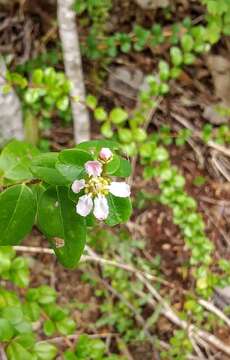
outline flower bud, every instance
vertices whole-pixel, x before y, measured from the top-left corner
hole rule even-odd
[[[102,148],[100,151],[99,156],[100,160],[105,161],[103,162],[107,162],[111,160],[113,155],[112,151],[108,148]]]

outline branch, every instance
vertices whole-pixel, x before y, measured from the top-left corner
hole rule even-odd
[[[85,89],[82,66],[80,47],[76,22],[76,15],[73,10],[74,0],[57,0],[58,8],[58,13],[57,15],[59,27],[59,32],[61,40],[66,74],[72,84],[71,95],[71,102],[74,125],[74,136],[76,144],[90,139],[89,120],[89,116],[88,111],[85,105]]]

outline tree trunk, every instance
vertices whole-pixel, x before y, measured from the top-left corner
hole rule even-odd
[[[22,114],[20,102],[15,92],[11,90],[4,95],[4,87],[6,84],[5,76],[6,74],[6,67],[3,59],[0,55],[0,148],[8,141],[13,138],[21,140],[24,139]]]
[[[74,126],[74,137],[77,144],[83,141],[89,140],[90,136],[89,125],[89,118],[88,111],[85,105],[85,90],[82,67],[80,48],[76,23],[76,13],[72,10],[74,2],[73,0],[57,0],[58,8],[58,17],[59,31],[62,44],[63,54],[66,74],[72,84],[71,97],[71,101]]]

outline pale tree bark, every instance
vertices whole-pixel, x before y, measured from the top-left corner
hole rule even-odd
[[[66,74],[72,84],[71,97],[71,102],[74,125],[74,137],[77,144],[83,141],[89,140],[90,136],[89,123],[89,116],[87,108],[85,105],[85,90],[82,67],[81,54],[76,22],[76,15],[73,9],[74,0],[57,0],[58,8],[58,19],[59,31],[62,44],[65,69]]]
[[[3,59],[0,54],[0,148],[8,141],[13,138],[20,140],[24,139],[22,112],[20,102],[16,94],[13,89],[6,93],[4,92],[4,88],[6,84],[5,75],[6,77],[6,67]]]

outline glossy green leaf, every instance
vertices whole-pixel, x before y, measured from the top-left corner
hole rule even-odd
[[[54,345],[50,344],[47,342],[38,342],[40,343],[36,343],[34,347],[34,351],[39,359],[44,360],[51,360],[55,358],[57,354],[57,349]]]
[[[36,303],[38,302],[25,302],[27,303],[23,304],[23,311],[26,317],[30,319],[33,322],[38,321],[40,314],[40,306]]]
[[[124,122],[128,119],[128,113],[121,108],[116,108],[114,109],[113,109],[110,113],[109,117],[111,122],[115,124],[120,124]]]
[[[35,216],[36,210],[36,205],[34,197],[32,191],[25,185],[15,185],[2,192],[0,195],[0,231],[1,235],[0,240],[0,245],[17,245],[31,230],[34,223]]]
[[[106,121],[106,123],[105,121],[101,127],[100,131],[101,133],[104,137],[109,139],[113,137],[113,130],[110,122],[108,121]]]
[[[67,317],[62,320],[57,322],[56,325],[58,331],[63,335],[69,335],[75,332],[76,325],[73,319]]]
[[[113,172],[113,176],[122,177],[129,177],[131,174],[132,170],[131,165],[129,161],[123,158],[120,158],[120,166],[115,172],[114,174]]]
[[[108,199],[109,207],[109,215],[106,221],[107,224],[111,226],[118,225],[116,224],[124,223],[129,220],[130,217],[132,212],[132,207],[130,198],[124,198],[116,197],[111,194],[109,194],[107,198]]]
[[[112,149],[110,150],[115,150],[119,149],[119,144],[113,141],[107,140],[93,140],[91,141],[87,141],[80,144],[75,147],[78,149],[85,150],[90,152],[93,151],[97,153],[99,152],[101,148],[106,147]]]
[[[19,182],[25,180],[29,180],[33,178],[30,168],[31,161],[33,157],[39,154],[39,150],[30,144],[24,142],[16,141],[18,140],[13,140],[4,148],[0,156],[0,172],[3,173],[3,177],[7,179]]]
[[[9,360],[36,360],[36,359],[32,353],[31,353],[27,350],[19,343],[15,341],[14,341],[10,343],[10,344],[7,348],[7,355]]]
[[[48,153],[47,153],[36,156],[33,160],[31,166],[31,170],[35,177],[49,184],[54,185],[66,185],[68,182],[56,168],[55,166],[58,159],[58,153],[52,152]]]
[[[107,112],[103,109],[105,108],[99,107],[95,109],[94,114],[96,120],[100,122],[103,121],[105,121],[106,120],[108,115],[107,116]]]
[[[81,256],[84,249],[86,237],[86,232],[85,219],[77,214],[76,213],[74,204],[68,197],[68,188],[60,187],[55,188],[53,187],[44,192],[41,197],[38,208],[38,223],[40,228],[47,236],[52,238],[56,237],[64,240],[64,246],[59,247],[53,243],[54,250],[58,258],[63,265],[67,267],[72,268],[76,266]]]
[[[16,325],[23,321],[23,314],[22,310],[20,306],[7,306],[9,307],[5,307],[2,311],[2,317],[8,320],[12,325]]]
[[[119,128],[118,131],[118,136],[120,141],[124,143],[128,143],[128,144],[132,142],[133,140],[133,136],[131,130],[127,128]]]
[[[14,334],[14,330],[12,325],[8,319],[1,318],[0,321],[0,341],[8,341],[12,338]]]
[[[86,162],[91,160],[93,159],[91,155],[87,152],[82,150],[76,149],[72,149],[68,150],[65,150],[59,153],[58,160],[56,164],[56,168],[69,183],[74,181],[74,180],[82,178],[85,174],[85,170],[84,166]]]
[[[111,175],[115,173],[119,168],[120,166],[120,157],[118,155],[114,154],[112,159],[107,164],[106,163],[104,168],[105,174]]]
[[[45,321],[43,325],[43,329],[44,333],[46,336],[50,336],[54,334],[55,330],[56,330],[54,322],[51,320],[49,319]]]
[[[20,335],[15,338],[15,341],[26,349],[30,349],[34,346],[35,342],[35,334],[31,333],[27,333],[29,334],[24,334]]]

